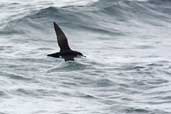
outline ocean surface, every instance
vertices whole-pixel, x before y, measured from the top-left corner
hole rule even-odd
[[[171,114],[171,0],[0,0],[0,114]],[[53,22],[58,23],[65,33],[68,38],[70,46],[75,50],[82,52],[87,57],[77,58],[73,61],[66,62],[60,58],[55,58],[47,57],[47,54],[59,51],[53,26]]]

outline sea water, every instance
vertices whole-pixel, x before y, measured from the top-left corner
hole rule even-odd
[[[0,114],[171,114],[171,0],[29,0],[1,0],[0,3],[0,90]],[[53,22],[58,23],[65,33],[68,39],[70,47],[75,50],[82,52],[87,57],[77,58],[73,61],[66,62],[60,58],[55,58],[47,57],[47,54],[59,51],[53,26]]]

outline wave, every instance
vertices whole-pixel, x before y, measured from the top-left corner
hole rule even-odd
[[[170,23],[171,13],[171,8],[166,5],[171,3],[170,0],[149,0],[139,1],[117,0],[115,1],[111,0],[103,1],[105,0],[101,0],[99,1],[94,3],[90,5],[78,6],[71,5],[63,7],[51,7],[43,8],[39,10],[34,10],[27,15],[22,17],[23,18],[16,19],[9,22],[6,25],[2,31],[1,29],[1,33],[25,33],[25,29],[23,31],[23,28],[29,28],[27,29],[33,30],[37,29],[38,30],[43,30],[52,26],[51,23],[54,21],[62,25],[70,28],[74,27],[78,29],[89,30],[89,31],[106,33],[110,34],[114,33],[118,34],[118,28],[124,24],[132,23],[136,25],[136,26],[140,26],[144,23],[147,23],[151,25],[160,26],[164,26],[160,24],[159,25],[159,21],[166,23]],[[112,27],[116,25],[116,28]],[[7,31],[9,32],[4,32]]]

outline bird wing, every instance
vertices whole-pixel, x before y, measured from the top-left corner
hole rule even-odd
[[[60,51],[66,51],[71,50],[69,46],[68,41],[64,33],[58,25],[54,22],[54,27],[57,37],[57,41],[60,48]]]

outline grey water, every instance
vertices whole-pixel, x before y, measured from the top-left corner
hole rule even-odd
[[[0,3],[0,114],[171,114],[171,0],[34,0],[30,1],[18,0],[1,0]],[[53,28],[53,21],[59,24],[67,36],[71,47],[83,53],[87,58],[78,58],[71,62],[65,62],[63,59],[47,57],[47,54],[59,51],[59,48],[56,42],[56,37]]]

